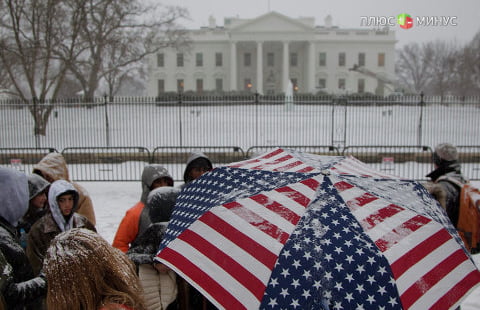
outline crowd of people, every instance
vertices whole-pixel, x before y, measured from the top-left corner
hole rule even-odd
[[[155,258],[173,211],[177,197],[183,188],[206,172],[213,169],[212,163],[204,153],[195,153],[187,160],[183,184],[175,187],[173,178],[165,167],[157,164],[146,165],[143,170],[141,180],[142,193],[139,201],[126,212],[119,225],[112,244],[97,234],[94,208],[88,193],[78,184],[70,180],[66,161],[61,154],[49,153],[35,166],[29,175],[10,168],[0,167],[0,289],[0,309],[47,309],[52,310],[83,309],[215,309],[215,307],[192,286]],[[462,176],[456,148],[447,142],[436,146],[432,160],[435,168],[428,176],[432,180],[424,185],[446,211],[455,227],[458,220],[459,184],[467,182]]]

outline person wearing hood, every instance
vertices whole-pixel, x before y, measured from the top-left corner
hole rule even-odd
[[[64,156],[58,153],[49,153],[40,160],[37,164],[33,165],[33,173],[40,175],[46,180],[51,183],[58,180],[65,180],[72,183],[79,195],[78,208],[78,213],[84,216],[94,225],[96,225],[96,221],[94,209],[92,201],[87,191],[82,186],[75,182],[71,182],[66,162]]]
[[[57,180],[50,186],[48,199],[49,209],[50,212],[45,215],[33,225],[28,235],[27,248],[27,255],[35,273],[39,273],[42,267],[44,257],[52,239],[60,233],[75,228],[85,228],[96,232],[95,226],[85,217],[77,213],[78,207],[79,195],[76,189],[70,182],[63,180]]]
[[[463,184],[467,183],[461,172],[461,166],[458,160],[458,153],[456,147],[448,143],[441,143],[436,146],[433,155],[434,170],[426,176],[432,180],[425,184],[426,189],[438,200],[440,204],[446,211],[448,216],[455,227],[457,226],[459,216],[460,194],[461,189],[456,183]],[[455,184],[447,179],[452,179],[456,181]]]
[[[159,245],[162,240],[175,205],[176,199],[180,189],[172,187],[160,187],[151,191],[147,199],[147,203],[143,211],[148,219],[140,222],[140,228],[138,236],[132,243],[127,255],[137,266],[139,276],[144,292],[147,309],[176,309],[177,305],[175,302],[177,294],[176,274],[164,265],[154,261]]]
[[[19,231],[21,243],[24,248],[26,248],[26,241],[27,235],[30,230],[32,225],[46,213],[48,209],[47,204],[47,194],[50,183],[43,178],[39,175],[35,174],[30,174],[32,175],[28,175],[29,197],[29,207],[27,212],[21,219],[18,224],[17,229]]]
[[[186,167],[184,171],[184,176],[183,176],[185,184],[189,183],[196,179],[205,173],[213,169],[212,163],[208,157],[203,153],[201,152],[193,152],[187,160]]]
[[[46,282],[44,276],[35,277],[27,256],[24,249],[20,246],[18,232],[16,227],[20,219],[26,212],[28,208],[28,201],[29,197],[27,175],[11,168],[0,167],[0,250],[6,262],[5,266],[3,266],[2,275],[4,283],[2,285],[2,296],[6,305],[6,309],[38,309],[42,299],[46,293]]]
[[[145,206],[149,193],[153,190],[160,187],[167,186],[173,187],[174,182],[173,179],[166,168],[161,165],[155,164],[149,164],[144,167],[141,179],[142,192],[140,200],[134,206],[127,210],[125,215],[120,223],[114,238],[112,245],[125,253],[127,252],[131,244],[139,234],[140,218],[145,218],[146,215],[142,216],[142,212]]]
[[[214,305],[204,297],[201,293],[182,278],[178,277],[177,280],[177,285],[179,293],[178,302],[182,307],[186,307],[188,309],[217,309]],[[184,184],[180,187],[182,188],[189,185],[188,184],[200,177],[205,173],[213,169],[212,161],[202,152],[193,152],[187,160],[186,167],[184,171]]]

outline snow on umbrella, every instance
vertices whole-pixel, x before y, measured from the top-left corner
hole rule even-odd
[[[276,149],[256,158],[216,168],[185,187],[179,196],[164,239],[157,257],[193,285],[217,307],[229,309],[312,309],[419,309],[455,307],[480,281],[480,274],[466,252],[458,235],[443,211],[419,183],[374,171],[353,157],[321,156],[289,150]]]

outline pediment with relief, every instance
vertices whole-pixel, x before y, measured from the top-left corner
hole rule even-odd
[[[274,33],[283,32],[287,33],[290,32],[301,32],[312,31],[313,27],[299,21],[283,15],[276,12],[270,12],[259,17],[245,22],[237,26],[231,28],[230,31],[235,32],[276,32]]]

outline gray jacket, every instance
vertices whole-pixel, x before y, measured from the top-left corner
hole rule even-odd
[[[26,175],[15,170],[7,168],[0,167],[0,250],[5,258],[6,262],[11,268],[3,269],[10,272],[5,278],[7,282],[3,284],[5,289],[2,292],[6,304],[8,309],[24,309],[25,306],[32,310],[36,305],[41,304],[40,299],[46,295],[46,283],[44,277],[34,277],[32,269],[24,250],[20,245],[15,225],[28,208],[28,185]]]

